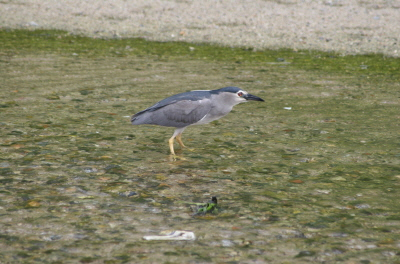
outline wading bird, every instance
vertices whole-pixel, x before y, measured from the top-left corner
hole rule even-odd
[[[176,128],[174,134],[169,140],[169,146],[172,155],[175,155],[174,146],[174,141],[175,137],[181,147],[185,147],[182,141],[181,136],[183,132],[188,126],[206,124],[227,115],[232,109],[237,104],[249,101],[264,101],[264,100],[245,91],[237,87],[227,87],[215,90],[201,90],[193,91],[177,94],[162,100],[150,107],[133,115],[130,122],[134,125],[148,124],[153,125],[157,125]]]

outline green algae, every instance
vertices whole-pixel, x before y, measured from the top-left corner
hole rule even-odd
[[[80,57],[89,57],[103,59],[100,57],[126,57],[130,56],[145,57],[149,56],[161,61],[171,61],[185,59],[224,62],[231,62],[225,67],[234,70],[239,65],[245,63],[260,63],[304,70],[328,72],[354,76],[355,75],[359,78],[384,78],[388,80],[398,80],[400,68],[398,58],[392,58],[377,54],[343,56],[338,53],[330,53],[314,51],[294,51],[289,49],[269,50],[255,50],[247,48],[234,48],[211,45],[180,42],[154,42],[139,38],[96,39],[82,36],[74,35],[64,31],[48,30],[37,30],[33,31],[23,30],[1,30],[0,35],[2,42],[2,53],[9,55],[28,52],[41,54],[52,53]],[[257,71],[268,73],[270,67],[259,67]],[[127,66],[121,66],[122,70]]]
[[[258,51],[200,44],[148,42],[142,39],[94,39],[73,35],[60,31],[1,30],[2,45],[0,52],[1,75],[0,106],[1,117],[0,200],[2,230],[0,234],[1,256],[6,262],[160,263],[221,262],[301,263],[306,262],[361,262],[394,263],[399,253],[399,194],[397,190],[400,182],[399,93],[400,60],[379,55],[347,56],[310,51],[296,51],[284,50]],[[265,99],[266,103],[250,103],[238,106],[226,117],[209,125],[187,128],[182,139],[192,149],[176,150],[182,159],[174,160],[169,157],[167,140],[173,132],[170,128],[130,125],[129,116],[172,94],[188,90],[221,88],[228,85],[239,86]],[[167,229],[195,231],[198,239],[194,242],[143,242],[141,237]],[[220,211],[209,218],[193,218],[191,208],[184,203],[204,203],[213,196],[217,196]]]

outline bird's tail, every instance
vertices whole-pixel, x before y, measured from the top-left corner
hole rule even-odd
[[[146,117],[147,109],[142,111],[141,111],[135,114],[131,117],[131,122],[133,125],[148,124],[150,123],[146,122]]]

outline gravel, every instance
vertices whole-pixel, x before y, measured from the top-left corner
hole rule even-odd
[[[357,0],[270,0],[128,0],[66,0],[62,1],[46,0],[8,0],[0,2],[0,28],[59,29],[66,30],[75,34],[82,34],[93,37],[143,37],[150,40],[165,41],[180,41],[202,43],[215,43],[227,46],[252,48],[256,50],[282,48],[331,51],[347,54],[381,53],[387,56],[400,57],[400,0],[377,0],[373,1]]]

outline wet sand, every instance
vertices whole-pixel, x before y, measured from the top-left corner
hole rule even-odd
[[[282,48],[331,51],[347,54],[381,53],[390,56],[398,57],[400,53],[400,1],[361,1],[355,0],[343,1],[339,0],[311,1],[280,0],[272,1],[258,0],[248,1],[242,0],[220,1],[213,0],[193,1],[175,1],[159,0],[155,1],[139,0],[132,1],[116,0],[79,1],[75,0],[56,1],[48,0],[15,0],[0,2],[0,28],[59,29],[66,30],[75,34],[82,34],[94,37],[142,37],[150,40],[165,41],[180,41],[202,43],[216,43],[221,45],[259,49],[275,49]]]

